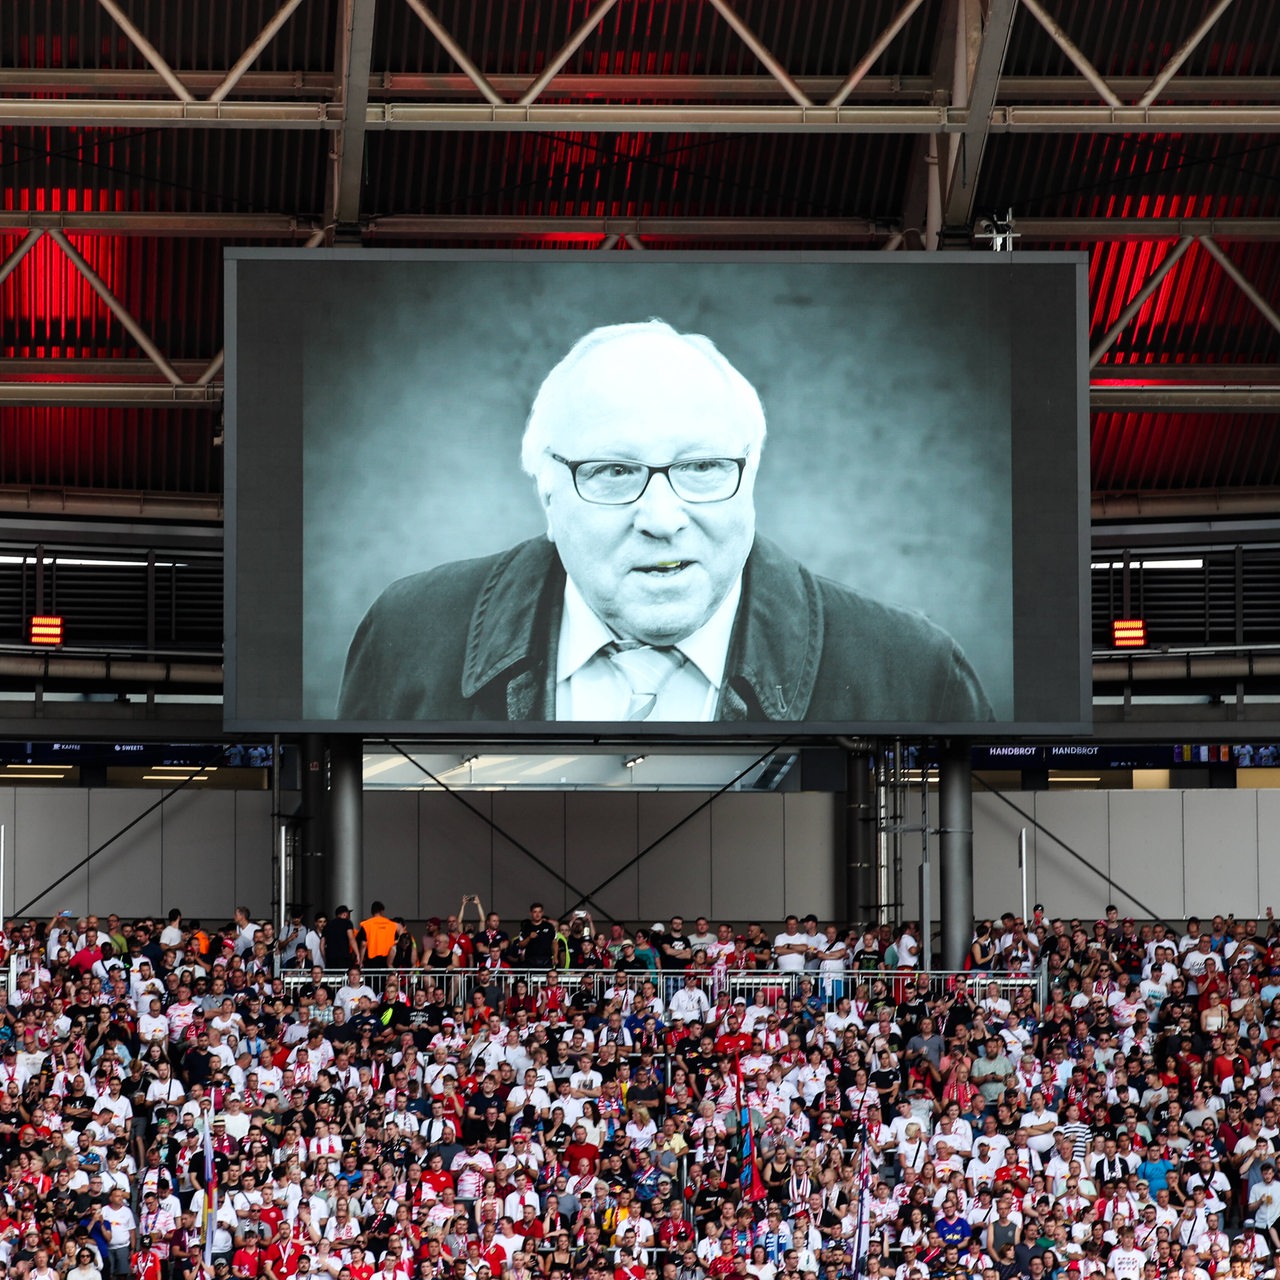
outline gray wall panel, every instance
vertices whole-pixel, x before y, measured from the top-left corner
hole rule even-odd
[[[706,793],[643,792],[638,795],[638,839],[643,849],[679,823],[683,824],[659,843],[639,864],[639,917],[648,926],[661,919],[665,924],[674,913],[686,913],[690,918],[711,912],[711,812],[714,805],[705,807]]]
[[[574,900],[582,893],[591,893],[600,883],[618,871],[622,872],[598,893],[593,893],[588,908],[597,923],[602,924],[602,912],[623,920],[633,920],[637,918],[640,868],[638,863],[620,870],[633,860],[638,849],[637,826],[638,792],[572,792],[565,795],[565,876],[580,891],[571,895]]]
[[[1157,856],[1172,875],[1177,856],[1181,853],[1185,903],[1199,905],[1186,910],[1228,912],[1251,918],[1259,913],[1258,890],[1259,861],[1257,791],[1191,790],[1183,792],[1183,848],[1170,847]]]
[[[1182,792],[1136,791],[1111,793],[1110,814],[1110,874],[1113,881],[1112,896],[1100,905],[1114,901],[1124,915],[1146,915],[1151,913],[1177,918],[1185,914],[1182,865],[1183,813]],[[1125,889],[1131,890],[1150,910],[1144,910],[1125,893]]]
[[[705,793],[624,792],[466,793],[480,817],[447,794],[366,793],[367,894],[416,919],[456,911],[462,892],[475,893],[515,923],[536,897],[555,914],[565,909],[565,888],[490,829],[487,814],[585,890],[693,811]],[[1104,873],[1092,876],[1045,833],[1031,830],[1031,901],[1043,901],[1051,914],[1096,917],[1111,899],[1135,915],[1142,913],[1117,886],[1126,886],[1159,914],[1174,920],[1220,907],[1250,916],[1280,902],[1280,791],[1010,793],[1010,797]],[[789,910],[842,914],[841,796],[822,793],[736,794],[721,795],[604,892],[612,912],[628,920],[663,920],[674,911],[732,919],[773,918]],[[163,911],[172,905],[217,924],[241,901],[261,916],[271,911],[274,836],[270,793],[189,790],[176,795],[92,866],[36,904],[35,911]],[[0,822],[6,827],[6,906],[13,911],[155,800],[158,791],[0,789]],[[975,906],[985,916],[1021,906],[1015,852],[1019,815],[980,791],[975,794]],[[918,915],[919,833],[902,834],[904,915]],[[913,792],[901,820],[907,828],[920,825],[919,794]],[[937,826],[936,797],[931,797],[926,825]],[[937,912],[936,835],[931,838]]]
[[[279,837],[272,816],[273,797],[270,791],[240,791],[235,794],[235,883],[237,903],[248,906],[255,915],[268,915],[275,896],[273,881],[278,872],[273,869]]]
[[[17,851],[16,838],[15,807],[16,792],[14,788],[2,788],[0,792],[0,824],[4,833],[4,858],[3,881],[0,885],[0,917],[6,917],[22,902],[15,897]]]
[[[465,798],[471,807],[467,808],[452,795],[435,792],[418,793],[419,917],[444,916],[456,912],[463,894],[478,894],[488,910],[492,902],[492,829],[488,822],[492,812],[492,793],[468,793]],[[366,809],[374,798],[365,793]]]
[[[419,816],[418,793],[414,792],[365,793],[363,814],[364,886],[366,901],[358,907],[362,919],[373,899],[386,903],[388,914],[410,916],[416,909],[420,896]]]
[[[1097,917],[1110,899],[1106,878],[1108,874],[1110,829],[1108,799],[1114,793],[1098,792],[1057,793],[1040,792],[1011,796],[1023,808],[1034,806],[1035,817],[1045,830],[1037,831],[1035,843],[1033,901],[1043,902],[1050,915]],[[1055,835],[1102,873],[1101,877],[1083,866],[1055,840]]]
[[[495,792],[493,796],[494,826],[508,833],[560,876],[564,875],[565,843],[564,816],[566,795],[554,792],[535,792],[531,793]],[[566,906],[566,890],[561,881],[551,876],[495,829],[493,844],[493,909],[517,921],[525,916],[531,901],[542,901],[549,915],[558,918]]]
[[[228,872],[235,844],[235,793],[228,790],[189,795],[189,790],[171,798],[163,808],[163,874],[168,906],[178,906],[186,916],[200,919],[207,925],[217,925],[229,919],[237,902],[234,871]],[[264,901],[244,904],[263,914],[270,909],[269,895]]]
[[[162,871],[162,812],[158,810],[147,816],[109,845],[88,867],[90,901],[95,911],[112,910],[134,914],[159,914],[169,908],[164,899]],[[105,789],[87,791],[88,821],[87,836],[90,849],[97,848],[145,811],[159,796],[147,792]],[[120,900],[121,892],[127,886],[128,900],[124,905]]]
[[[13,838],[15,865],[15,910],[21,909],[37,894],[41,895],[30,907],[30,914],[46,917],[64,909],[81,914],[90,908],[87,869],[82,869],[50,892],[43,892],[53,882],[88,854],[88,792],[65,789],[31,789],[17,790]],[[113,910],[112,903],[102,903],[101,910]]]
[[[841,919],[844,914],[843,891],[843,809],[841,795],[820,792],[797,793],[766,797],[781,803],[784,829],[783,845],[786,894],[788,903],[808,902],[810,906],[800,911],[802,915],[811,911],[822,919]],[[761,908],[758,904],[754,913],[759,916]]]
[[[803,877],[798,877],[795,895],[785,876],[785,827],[780,795],[740,793],[719,798],[711,805],[711,870],[712,910],[715,920],[741,921],[762,915],[762,904],[778,904],[777,915],[796,910],[808,889]],[[810,908],[799,906],[802,913]]]
[[[1018,860],[1019,831],[1025,827],[1027,831],[1027,873],[1028,911],[1038,899],[1034,895],[1035,828],[1031,819],[1022,816],[997,796],[978,789],[973,795],[974,857],[974,899],[976,912],[990,916],[1008,910],[1021,913],[1022,891]],[[1008,798],[1034,817],[1032,797],[1024,793]]]
[[[1257,877],[1260,909],[1259,914],[1263,914],[1270,905],[1280,915],[1280,790],[1260,790],[1256,792],[1259,854]]]

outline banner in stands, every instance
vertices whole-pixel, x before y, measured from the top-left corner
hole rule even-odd
[[[322,252],[236,249],[228,252],[226,728],[438,735],[785,736],[839,732],[998,734],[1087,730],[1090,714],[1087,624],[1087,351],[1084,255]]]

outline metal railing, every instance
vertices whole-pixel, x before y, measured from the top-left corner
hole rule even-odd
[[[742,997],[750,1004],[763,991],[766,1004],[797,996],[817,1000],[822,1008],[833,1011],[840,997],[859,998],[860,988],[884,984],[889,995],[897,1002],[906,983],[921,976],[919,970],[899,969],[824,974],[813,971],[738,971],[714,969],[701,974],[701,987],[713,1006],[723,991],[732,1001]],[[388,981],[394,978],[402,995],[411,1001],[419,988],[431,993],[442,987],[449,1005],[467,1006],[476,990],[484,991],[487,1005],[510,996],[522,981],[541,1009],[549,977],[548,969],[480,968],[369,968],[361,970],[361,982],[380,997]],[[1018,994],[1029,989],[1042,1008],[1047,997],[1047,980],[1042,968],[1026,973],[997,972],[979,973],[933,969],[925,973],[933,996],[954,990],[960,982],[966,982],[975,1001],[980,1001],[993,983],[1000,998],[1013,1004]],[[637,994],[645,982],[653,982],[664,1005],[685,984],[685,970],[638,970],[623,976],[612,970],[569,970],[554,971],[565,993],[563,1004],[586,983],[597,998],[609,989],[623,988]],[[286,991],[292,995],[313,982],[310,970],[297,970],[283,974]],[[347,984],[349,970],[324,970],[323,983],[336,993]]]

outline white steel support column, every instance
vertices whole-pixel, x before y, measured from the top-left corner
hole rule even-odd
[[[968,226],[972,223],[980,170],[990,133],[991,117],[999,90],[1002,70],[1019,0],[991,0],[979,38],[980,42],[964,102],[968,110],[966,124],[955,142],[955,159],[949,170],[944,212],[946,226]],[[966,38],[967,30],[963,25],[959,35]]]
[[[334,141],[330,215],[330,226],[354,225],[359,219],[363,178],[374,20],[376,0],[342,0],[339,37],[340,45],[340,66],[337,90],[343,110],[343,124]]]

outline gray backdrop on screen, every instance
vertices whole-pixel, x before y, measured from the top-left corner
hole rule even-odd
[[[608,264],[567,260],[325,262],[305,275],[304,526],[304,717],[332,718],[347,646],[364,611],[392,579],[445,562],[495,553],[544,530],[532,482],[519,469],[519,443],[528,408],[544,376],[582,333],[598,325],[660,317],[679,329],[707,334],[758,389],[769,423],[757,490],[758,529],[817,573],[924,612],[958,638],[982,680],[1000,721],[1013,718],[1009,322],[996,273],[957,262],[914,271],[892,262],[649,262],[619,254]]]

